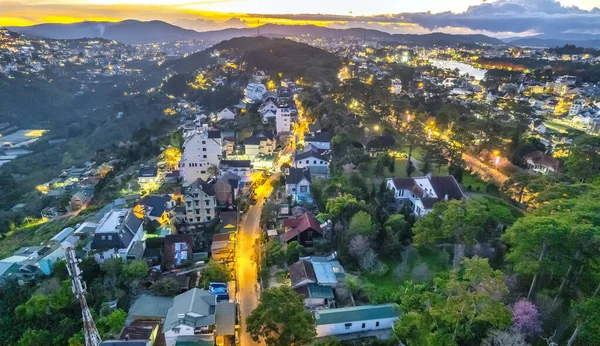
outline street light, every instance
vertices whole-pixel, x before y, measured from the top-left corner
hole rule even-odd
[[[379,131],[380,127],[378,124],[375,124],[373,128],[375,131]]]

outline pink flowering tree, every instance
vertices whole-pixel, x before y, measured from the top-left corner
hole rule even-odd
[[[538,334],[542,331],[539,311],[537,307],[534,303],[525,300],[521,300],[514,304],[512,308],[513,318],[513,328],[517,331],[528,337],[532,337]]]

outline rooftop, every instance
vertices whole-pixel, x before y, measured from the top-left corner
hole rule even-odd
[[[382,319],[399,317],[400,313],[396,304],[382,304],[380,305],[369,305],[350,307],[331,309],[327,309],[319,310],[314,313],[317,326],[318,325],[322,325],[342,323],[349,323],[359,321]]]

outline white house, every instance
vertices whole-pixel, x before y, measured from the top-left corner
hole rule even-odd
[[[296,152],[294,158],[293,167],[298,168],[309,168],[312,175],[329,175],[329,158],[325,155],[320,153],[318,149],[312,145],[308,145],[303,152]]]
[[[545,175],[558,172],[560,164],[559,160],[538,150],[523,156],[523,159],[527,165],[527,169],[534,171]]]
[[[262,100],[267,91],[267,89],[264,84],[256,83],[251,83],[247,85],[245,92],[245,100],[243,100],[247,103],[253,103]]]
[[[168,346],[175,346],[180,337],[205,335],[207,340],[211,340],[216,321],[215,314],[217,304],[216,295],[207,291],[198,288],[194,288],[173,298],[173,305],[168,309],[163,328],[166,344]]]
[[[184,140],[183,151],[180,163],[180,171],[183,178],[183,186],[187,186],[200,178],[206,180],[209,178],[208,167],[213,166],[218,167],[222,155],[223,143],[220,130],[209,129],[206,124],[201,127],[184,133]]]
[[[295,201],[301,201],[310,196],[310,185],[311,181],[310,170],[309,168],[289,168],[287,172],[285,177],[286,185],[286,194],[293,197],[291,198]]]
[[[296,112],[296,110],[292,108],[278,108],[276,112],[276,128],[277,134],[284,133],[291,133],[292,119]]]
[[[240,177],[242,183],[246,184],[252,181],[252,173],[254,172],[251,160],[222,160],[219,166],[220,176],[223,176],[229,172],[234,174]]]
[[[217,121],[228,120],[234,120],[236,115],[235,114],[235,113],[228,108],[226,108],[224,109],[216,115]]]
[[[351,307],[318,310],[314,312],[317,336],[319,338],[356,333],[381,330],[392,329],[395,322],[399,319],[400,313],[396,304],[383,304],[379,305],[367,305]]]
[[[106,258],[119,258],[126,260],[129,251],[135,242],[141,240],[143,236],[143,220],[137,217],[131,209],[115,209],[107,213],[101,220],[95,230],[94,237],[91,244],[91,249],[95,251],[94,257],[97,263],[103,263]]]
[[[433,205],[438,201],[452,199],[459,200],[465,197],[458,183],[453,176],[431,176],[429,175],[424,177],[392,178],[387,179],[386,186],[392,191],[397,202],[408,205],[414,214],[418,216],[426,215],[433,209]]]
[[[277,106],[272,100],[269,100],[265,102],[259,107],[259,113],[264,116],[266,113],[271,112],[274,114],[276,113],[278,107]]]
[[[270,120],[275,119],[276,119],[277,115],[275,110],[275,112],[268,110],[270,111],[268,111],[262,115],[263,119],[262,119],[265,124],[269,122]]]

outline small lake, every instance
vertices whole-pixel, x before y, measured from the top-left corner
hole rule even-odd
[[[468,74],[478,80],[483,79],[487,70],[483,69],[476,68],[468,64],[452,60],[429,59],[432,65],[438,68],[449,69],[459,69],[461,75]]]

